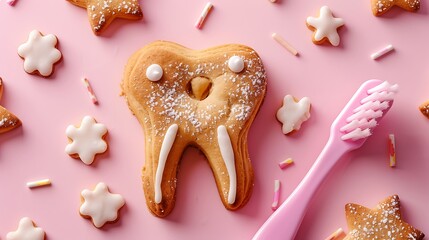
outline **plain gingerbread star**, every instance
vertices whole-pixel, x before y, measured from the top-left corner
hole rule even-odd
[[[347,221],[349,232],[344,240],[384,239],[407,240],[411,239],[415,240],[419,240],[423,239],[424,235],[423,233],[402,220],[400,209],[400,201],[398,195],[393,195],[380,202],[373,210],[357,204],[347,204],[345,207]]]
[[[26,217],[25,217],[20,220],[17,230],[13,232],[9,232],[6,237],[6,240],[41,240],[45,239],[45,232],[40,228],[35,226],[33,222],[30,218]]]
[[[21,126],[21,121],[13,114],[6,109],[4,107],[0,106],[0,133],[2,133],[7,132],[20,126]],[[3,89],[2,79],[0,77],[0,98],[2,97]]]
[[[34,30],[30,32],[28,40],[24,43],[19,46],[18,51],[19,56],[24,59],[24,70],[28,73],[33,73],[37,71],[41,76],[47,77],[51,75],[53,71],[53,65],[60,60],[62,55],[60,51],[56,48],[57,42],[57,37],[52,34],[45,35],[41,34],[38,30]]]
[[[93,223],[95,227],[99,228],[103,226],[106,222],[111,222],[115,221],[118,217],[118,213],[119,209],[123,207],[125,203],[124,198],[119,194],[114,194],[110,193],[106,184],[101,182],[97,184],[97,185],[93,191],[86,189],[81,192],[81,195],[84,201],[80,208],[80,214],[84,217],[91,218]]]
[[[313,42],[316,44],[321,44],[327,40],[334,46],[338,46],[340,42],[340,38],[337,31],[338,28],[344,25],[344,20],[341,18],[337,18],[333,17],[331,10],[327,6],[323,6],[320,10],[320,14],[318,18],[312,17],[307,17],[307,25],[310,29],[314,31],[313,38]]]
[[[371,6],[373,14],[373,15],[377,16],[381,16],[382,15],[388,11],[394,6],[397,6],[401,8],[411,12],[415,12],[420,9],[420,0],[371,0]]]
[[[94,160],[96,154],[105,152],[107,149],[107,143],[103,140],[103,136],[107,133],[107,129],[104,124],[98,123],[95,120],[95,119],[89,116],[85,116],[82,121],[79,127],[76,127],[72,125],[69,125],[66,130],[66,136],[72,141],[65,147],[65,152],[73,157],[73,156],[77,155],[79,159],[87,165],[91,164]]]
[[[132,20],[137,20],[142,18],[143,16],[138,0],[67,0],[77,6],[87,9],[89,21],[94,34],[98,35],[102,33],[115,18],[120,18]]]

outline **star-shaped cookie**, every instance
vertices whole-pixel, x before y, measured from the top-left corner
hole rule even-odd
[[[30,218],[26,217],[25,217],[20,220],[19,225],[16,231],[12,232],[9,232],[6,237],[6,240],[21,240],[25,239],[32,240],[41,240],[45,239],[45,232],[40,228],[35,226],[33,222]]]
[[[332,11],[327,6],[323,6],[320,10],[320,14],[318,18],[312,17],[307,17],[307,25],[309,29],[314,31],[313,37],[312,39],[315,44],[322,44],[327,40],[334,46],[338,46],[340,42],[340,38],[337,31],[338,28],[344,25],[344,20],[341,18],[337,18],[333,17]]]
[[[98,35],[102,33],[109,25],[115,18],[121,18],[131,20],[137,20],[142,18],[143,16],[138,0],[67,0],[77,6],[87,9],[89,21],[94,34]]]
[[[394,6],[397,6],[401,8],[411,12],[415,12],[420,9],[420,0],[371,0],[371,6],[373,14],[373,15],[377,16],[381,16],[382,15],[388,11]]]
[[[284,134],[288,134],[293,131],[300,129],[302,123],[310,118],[310,110],[311,106],[310,99],[306,97],[303,98],[298,101],[291,95],[286,95],[283,100],[283,104],[281,108],[277,112],[276,116],[278,120],[282,123],[282,131]]]
[[[66,136],[69,138],[70,142],[66,147],[65,150],[66,153],[75,158],[81,159],[85,164],[90,165],[94,160],[96,154],[102,153],[107,150],[107,144],[105,140],[104,142],[103,136],[107,133],[107,129],[104,124],[98,123],[90,116],[85,116],[82,120],[81,124],[77,127],[72,125],[69,125],[66,130]]]
[[[419,240],[423,239],[424,235],[423,233],[402,220],[400,209],[400,201],[398,195],[393,195],[380,202],[373,210],[360,205],[350,203],[345,206],[347,222],[349,230],[345,240],[387,239],[404,240]]]
[[[21,126],[21,121],[13,114],[6,109],[1,106],[0,107],[0,133],[2,133],[7,132],[20,126]],[[0,77],[0,98],[2,97],[3,89],[2,79]]]
[[[125,202],[124,198],[119,194],[114,194],[110,193],[106,184],[101,182],[99,182],[93,191],[86,189],[81,192],[81,196],[83,200],[83,202],[80,208],[80,213],[83,217],[87,218],[91,218],[94,226],[98,228],[102,227],[105,223],[109,222],[113,222],[117,220],[118,216],[118,210],[124,206]]]

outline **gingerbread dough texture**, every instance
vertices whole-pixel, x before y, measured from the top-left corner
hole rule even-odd
[[[146,155],[142,175],[143,186],[147,205],[151,212],[158,217],[166,217],[174,209],[178,168],[183,151],[189,146],[197,147],[204,153],[212,170],[220,197],[226,209],[236,210],[244,206],[250,198],[253,185],[253,172],[248,152],[247,137],[249,129],[263,101],[266,90],[266,74],[260,58],[254,50],[244,45],[234,44],[223,45],[202,50],[192,50],[172,42],[156,41],[144,47],[131,56],[126,67],[122,84],[123,93],[131,110],[137,118],[144,130]]]

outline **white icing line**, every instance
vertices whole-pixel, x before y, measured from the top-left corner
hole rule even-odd
[[[235,202],[236,196],[236,189],[237,185],[236,180],[236,173],[235,164],[234,153],[230,138],[227,131],[226,127],[223,125],[221,125],[217,128],[218,142],[222,157],[225,163],[228,173],[230,181],[230,184],[228,198],[228,204],[232,204]]]
[[[178,129],[178,125],[176,124],[172,124],[168,129],[165,135],[161,148],[159,156],[158,165],[155,178],[155,203],[159,204],[162,200],[162,195],[161,186],[162,178],[167,158],[174,142],[177,134]]]

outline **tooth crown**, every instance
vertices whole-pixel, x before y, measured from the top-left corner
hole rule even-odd
[[[174,207],[177,171],[180,158],[185,148],[190,145],[198,147],[206,156],[214,174],[221,200],[227,209],[234,210],[243,206],[250,197],[253,181],[253,173],[247,150],[247,133],[265,95],[266,87],[266,75],[261,61],[255,50],[242,45],[230,44],[202,50],[191,50],[171,42],[157,41],[139,50],[130,58],[125,71],[122,87],[130,108],[144,128],[146,143],[146,159],[143,171],[143,184],[148,208],[157,216],[162,217],[168,215]],[[195,78],[204,78],[210,80],[208,96],[201,100],[193,98],[191,82]],[[145,72],[152,63],[162,66],[163,76],[159,81],[154,82],[147,79]],[[234,56],[238,56],[243,59],[244,69],[237,73],[228,68],[228,60]],[[155,201],[154,192],[158,190],[155,183],[157,174],[162,176],[161,186],[162,200]],[[168,156],[163,167],[159,167],[160,154],[165,154],[164,149],[168,149]],[[177,131],[166,136],[167,131],[177,123]],[[219,138],[218,128],[227,134]],[[227,150],[232,148],[233,152],[231,160]],[[166,147],[173,140],[171,148]]]

